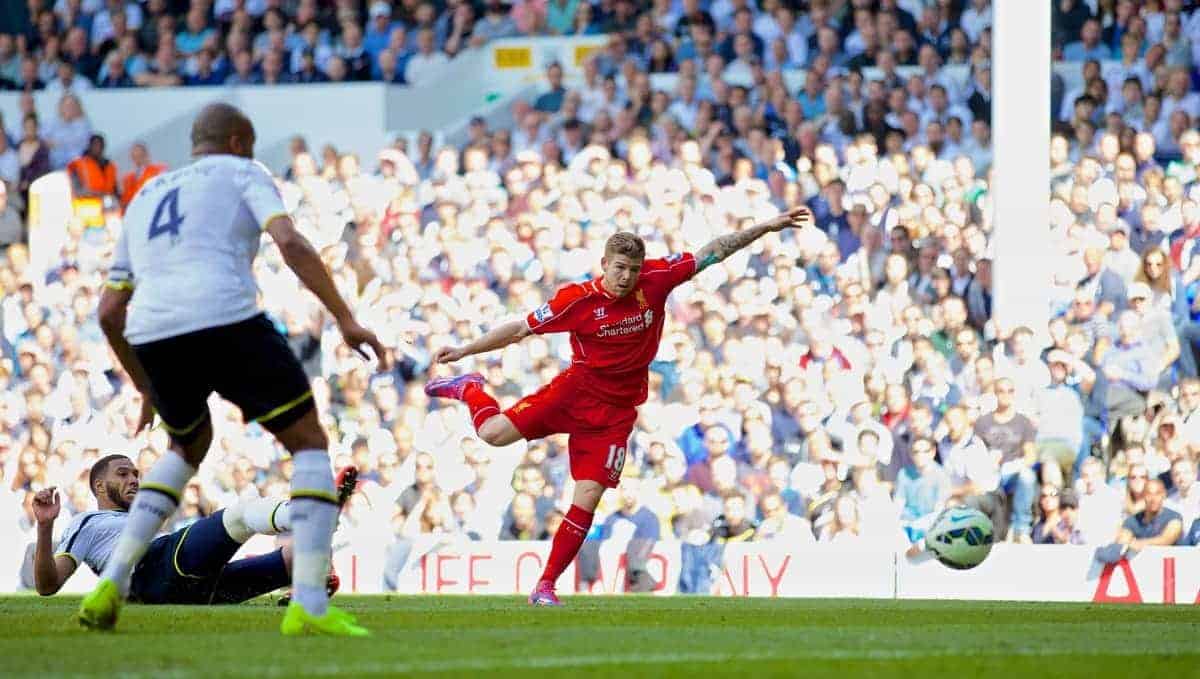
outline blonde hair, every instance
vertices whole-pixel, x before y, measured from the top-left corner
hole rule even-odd
[[[605,257],[611,257],[617,255],[623,255],[635,260],[641,260],[645,258],[645,244],[639,236],[629,232],[616,232],[608,239],[605,246]]]

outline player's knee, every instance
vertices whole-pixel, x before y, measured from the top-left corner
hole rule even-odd
[[[275,436],[283,446],[293,453],[303,450],[326,450],[328,446],[328,438],[317,417],[316,410],[312,409],[299,419],[280,431],[275,432]]]
[[[254,533],[245,521],[245,503],[240,500],[232,503],[222,510],[222,524],[230,538],[236,542],[244,544]]]
[[[519,434],[507,419],[502,416],[494,416],[483,423],[478,430],[479,437],[488,444],[494,446],[503,446],[511,444],[519,438]]]
[[[573,496],[573,503],[581,508],[592,512],[597,507],[602,496],[605,491],[605,487],[600,483],[593,481],[579,481],[576,484]]]

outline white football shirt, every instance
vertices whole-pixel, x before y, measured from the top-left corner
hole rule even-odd
[[[156,177],[143,187],[128,207],[109,275],[109,287],[134,289],[124,335],[131,344],[140,344],[245,320],[259,313],[252,263],[258,251],[262,230],[273,217],[286,214],[284,202],[268,170],[260,162],[231,155],[207,155],[184,167]]]
[[[97,575],[101,574],[128,519],[128,512],[113,510],[83,512],[73,517],[61,537],[56,555],[69,555],[78,565],[85,564]]]

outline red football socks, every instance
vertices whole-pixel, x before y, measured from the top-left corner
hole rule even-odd
[[[462,399],[468,406],[471,416],[473,425],[476,430],[493,415],[499,414],[500,410],[497,401],[491,396],[478,384],[470,384],[464,390]]]
[[[555,582],[566,568],[575,558],[585,539],[593,520],[593,514],[573,504],[569,509],[557,532],[554,537],[549,558],[541,579],[546,581]]]

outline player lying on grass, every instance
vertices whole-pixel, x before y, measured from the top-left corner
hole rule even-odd
[[[716,264],[767,233],[814,224],[812,213],[802,206],[768,221],[715,239],[695,253],[674,254],[664,259],[645,260],[645,245],[637,235],[619,231],[606,242],[601,278],[562,286],[548,302],[521,319],[499,325],[468,345],[438,349],[433,363],[450,363],[469,356],[503,348],[535,333],[569,332],[573,355],[571,365],[541,389],[502,413],[495,399],[483,390],[484,378],[478,373],[432,380],[424,387],[428,395],[465,401],[479,436],[493,446],[505,446],[521,439],[538,439],[554,433],[567,433],[571,473],[576,483],[571,506],[554,540],[545,569],[529,600],[532,605],[560,605],[554,591],[556,580],[576,556],[591,525],[594,511],[604,491],[618,484],[638,407],[647,398],[648,366],[657,352],[663,328],[666,300],[672,290],[707,267]]]
[[[291,582],[292,550],[290,544],[265,555],[231,560],[243,543],[255,534],[273,535],[292,530],[290,501],[264,498],[252,500],[241,500],[178,531],[156,538],[134,569],[129,600],[146,604],[220,604],[239,603],[286,586]],[[102,573],[129,515],[129,509],[140,486],[140,473],[131,459],[122,455],[109,455],[96,462],[89,473],[89,485],[99,509],[75,515],[63,533],[57,554],[53,552],[53,527],[62,506],[55,488],[42,489],[34,496],[33,507],[37,528],[34,575],[37,592],[45,597],[57,593],[82,562],[98,575]],[[344,467],[337,476],[337,498],[342,505],[354,490],[358,474],[355,467]],[[337,576],[330,574],[327,587],[330,595],[338,588]]]

